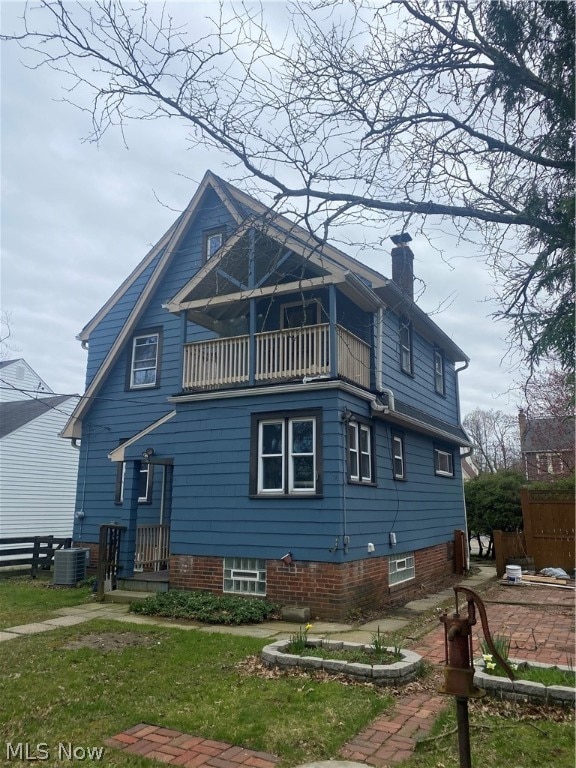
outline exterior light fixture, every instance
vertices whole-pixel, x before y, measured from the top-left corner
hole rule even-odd
[[[288,552],[279,559],[286,565],[290,565],[295,561],[291,552]]]

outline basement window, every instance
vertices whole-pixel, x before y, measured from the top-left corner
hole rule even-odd
[[[224,571],[223,592],[232,593],[254,595],[266,595],[266,565],[265,560],[260,559],[236,557],[228,557],[224,559]]]
[[[415,578],[415,562],[414,553],[403,553],[389,557],[389,586],[405,582]]]

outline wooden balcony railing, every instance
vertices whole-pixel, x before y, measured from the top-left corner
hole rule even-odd
[[[329,325],[324,324],[255,334],[255,380],[259,382],[285,380],[302,376],[328,375],[331,369],[330,358]],[[215,389],[237,383],[249,382],[249,336],[239,336],[186,344],[184,350],[183,389]],[[337,325],[337,373],[353,382],[369,388],[370,378],[370,346],[342,327]]]
[[[138,525],[136,531],[135,563],[134,568],[135,572],[142,571],[154,571],[163,570],[168,567],[169,553],[170,525]]]

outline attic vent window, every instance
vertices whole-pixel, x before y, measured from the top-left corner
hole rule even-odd
[[[224,230],[220,229],[218,230],[212,230],[204,234],[204,257],[207,262],[220,248],[224,241]]]

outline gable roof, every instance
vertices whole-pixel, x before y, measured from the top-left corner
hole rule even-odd
[[[574,418],[563,419],[550,417],[548,418],[528,418],[525,429],[521,430],[521,450],[526,453],[530,452],[573,451],[575,444],[574,429],[575,425]]]
[[[133,284],[146,268],[158,257],[154,270],[97,372],[62,433],[65,438],[81,438],[81,421],[90,406],[91,399],[100,389],[107,373],[111,369],[134,330],[153,292],[159,284],[201,206],[202,199],[209,188],[215,192],[239,228],[220,250],[165,307],[174,313],[195,307],[186,305],[186,298],[221,265],[232,247],[248,229],[253,228],[284,244],[296,253],[310,261],[311,266],[322,273],[316,278],[326,285],[328,276],[356,297],[363,297],[365,304],[371,308],[382,304],[386,293],[393,298],[394,305],[407,303],[417,321],[426,333],[432,333],[443,342],[447,355],[455,360],[468,360],[465,354],[409,299],[398,291],[389,279],[329,244],[321,242],[300,226],[208,171],[186,209],[77,337],[82,341],[88,341],[91,332]],[[241,298],[230,293],[227,300],[232,301]],[[250,298],[252,294],[244,292],[241,299]],[[302,281],[298,281],[298,288],[302,289]]]
[[[38,383],[38,387],[35,393],[34,397],[41,397],[45,394],[53,394],[54,392],[52,388],[47,385],[47,384],[27,362],[24,358],[17,358],[8,360],[0,361],[0,369],[5,369],[15,366],[25,367],[30,375],[36,379]],[[23,393],[25,398],[27,394]],[[3,375],[7,376],[8,372]]]
[[[0,369],[7,366],[12,365],[18,362],[23,362],[23,361],[22,357],[18,359],[8,360],[4,360],[0,361]]]
[[[31,422],[48,411],[53,409],[64,402],[70,399],[70,395],[61,395],[57,396],[0,403],[0,438],[2,438]]]

